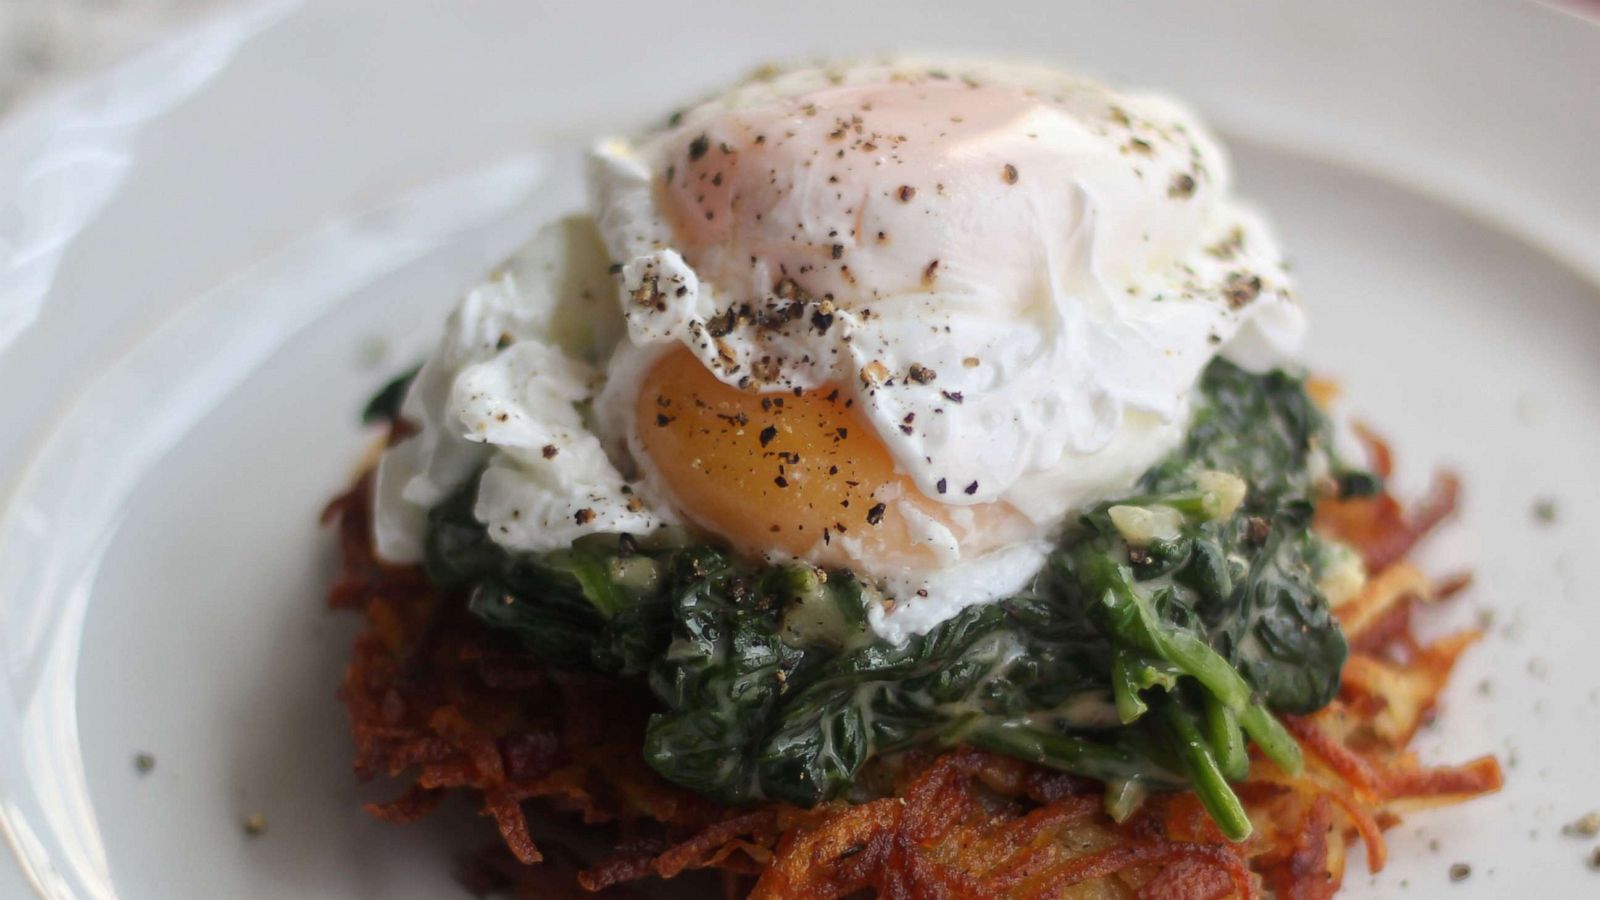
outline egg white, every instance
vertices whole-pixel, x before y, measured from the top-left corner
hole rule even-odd
[[[467,295],[407,399],[403,413],[421,432],[387,451],[380,466],[377,535],[380,553],[399,562],[419,559],[426,510],[486,464],[476,512],[497,542],[519,551],[556,549],[589,532],[644,534],[682,517],[643,451],[633,410],[652,363],[675,347],[688,346],[720,380],[745,386],[756,359],[778,359],[773,378],[755,387],[776,392],[846,384],[901,471],[923,492],[955,509],[980,503],[1008,502],[1035,525],[1031,536],[975,551],[958,514],[941,523],[897,503],[939,564],[917,570],[865,557],[856,568],[893,600],[871,611],[875,631],[895,642],[923,632],[966,607],[1015,593],[1035,577],[1063,520],[1088,504],[1118,494],[1181,440],[1198,374],[1218,352],[1255,368],[1291,355],[1305,328],[1275,241],[1261,219],[1232,198],[1228,160],[1194,115],[1166,98],[1130,94],[1048,69],[1010,64],[899,61],[794,70],[741,85],[634,139],[603,141],[592,154],[590,219],[574,218],[545,231],[488,283]],[[1011,190],[1040,191],[1040,219],[1009,239],[1046,242],[1044,288],[1028,293],[1003,288],[1035,274],[998,269],[983,221],[896,224],[942,244],[949,277],[932,286],[839,305],[825,334],[801,325],[781,332],[741,324],[714,344],[706,325],[733,304],[773,302],[774,272],[755,265],[748,282],[703,277],[681,252],[656,197],[656,180],[693,138],[729,115],[834,88],[931,78],[1012,87],[1048,99],[1051,111],[971,150],[998,159],[1029,154],[1050,162],[1033,141],[1051,141],[1069,178],[1044,184],[1034,168]],[[900,267],[929,248],[903,240],[862,260]],[[1203,173],[1190,194],[1173,197],[1172,172]],[[1241,272],[1260,281],[1245,305],[1233,294]],[[938,373],[929,384],[904,377],[914,365]]]
[[[576,215],[543,228],[490,279],[467,294],[447,322],[444,335],[419,372],[400,411],[416,433],[384,451],[377,470],[374,534],[379,555],[396,563],[421,562],[429,510],[448,497],[479,469],[484,469],[474,512],[496,542],[513,549],[537,552],[564,548],[589,533],[648,534],[669,520],[639,501],[617,464],[608,455],[584,414],[623,327],[606,258],[591,218]]]

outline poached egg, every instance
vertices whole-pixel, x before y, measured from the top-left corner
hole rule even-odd
[[[1174,102],[1027,65],[900,60],[772,72],[726,92],[637,137],[603,141],[591,155],[591,216],[549,228],[503,270],[464,300],[401,410],[420,432],[389,450],[379,466],[378,551],[398,563],[417,559],[426,509],[485,465],[475,513],[510,550],[553,550],[586,533],[644,533],[681,523],[752,558],[850,568],[881,591],[869,615],[876,633],[898,643],[973,605],[1011,595],[1033,579],[1062,523],[1077,510],[1123,491],[1181,440],[1199,373],[1220,352],[1251,368],[1271,364],[1296,349],[1305,323],[1265,223],[1232,197],[1227,158],[1194,116]]]

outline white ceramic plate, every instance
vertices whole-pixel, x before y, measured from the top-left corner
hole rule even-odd
[[[1518,3],[1365,0],[1307,3],[886,2],[587,4],[370,0],[327,5],[263,4],[184,32],[137,61],[0,123],[0,787],[0,823],[21,865],[0,864],[0,896],[21,896],[27,883],[53,898],[455,897],[448,860],[487,833],[459,811],[408,829],[376,824],[358,812],[344,717],[332,694],[354,623],[322,611],[332,543],[314,527],[319,506],[346,481],[367,440],[354,418],[367,393],[418,351],[456,295],[542,220],[578,202],[575,164],[585,139],[681,101],[765,59],[894,48],[1020,53],[1189,96],[1232,139],[1244,189],[1272,212],[1291,247],[1316,322],[1313,362],[1346,383],[1350,402],[1395,439],[1409,485],[1447,463],[1467,478],[1465,513],[1433,551],[1438,568],[1472,563],[1481,578],[1455,617],[1493,611],[1491,637],[1467,657],[1421,750],[1437,762],[1501,753],[1509,783],[1498,797],[1412,818],[1392,834],[1392,864],[1376,879],[1351,865],[1350,896],[1595,896],[1600,877],[1583,863],[1594,842],[1560,836],[1559,826],[1600,805],[1600,670],[1596,664],[1600,417],[1600,28],[1551,8]],[[1531,507],[1546,496],[1559,504],[1556,523],[1536,524]],[[247,838],[240,820],[262,812],[268,832]],[[1471,862],[1468,880],[1449,885],[1448,867]],[[155,754],[154,772],[137,774],[135,753]]]

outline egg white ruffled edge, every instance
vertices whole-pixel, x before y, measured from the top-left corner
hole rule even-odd
[[[377,468],[374,536],[380,557],[400,564],[423,561],[428,513],[482,468],[484,472],[474,511],[498,544],[534,552],[564,548],[583,535],[601,533],[647,534],[674,520],[669,507],[646,502],[601,443],[582,411],[592,402],[602,362],[609,357],[623,330],[613,280],[592,219],[575,215],[546,226],[485,282],[468,293],[449,318],[439,343],[416,376],[399,413],[415,432],[384,451]]]

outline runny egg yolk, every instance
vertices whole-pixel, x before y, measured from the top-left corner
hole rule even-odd
[[[636,405],[638,435],[661,484],[688,518],[752,557],[775,550],[822,565],[919,568],[944,562],[958,546],[963,557],[1026,536],[1030,524],[1006,502],[951,506],[921,494],[910,479],[896,471],[893,459],[846,391],[827,386],[800,395],[755,393],[722,383],[688,351],[680,348],[662,357],[646,375]],[[958,498],[965,485],[944,485],[951,499]]]

